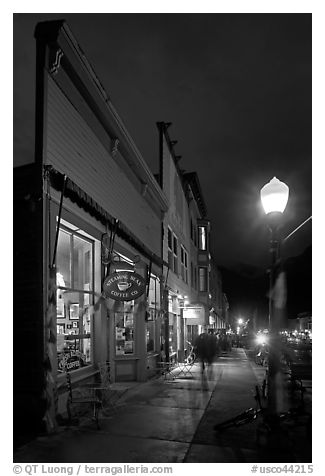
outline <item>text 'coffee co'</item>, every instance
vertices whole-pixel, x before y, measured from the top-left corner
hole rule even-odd
[[[103,284],[103,291],[106,297],[111,298],[115,300],[122,301],[127,301],[134,300],[141,296],[144,292],[146,288],[146,282],[144,278],[138,274],[133,272],[115,272],[106,277]]]

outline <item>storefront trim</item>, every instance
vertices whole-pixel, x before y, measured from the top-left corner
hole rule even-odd
[[[45,172],[49,180],[52,187],[59,192],[63,190],[64,177],[66,177],[64,196],[76,204],[111,230],[114,228],[114,218],[107,212],[91,197],[68,177],[58,171],[52,166],[45,166]],[[150,260],[161,268],[163,265],[168,267],[168,263],[163,261],[160,257],[150,251],[146,246],[139,242],[137,238],[133,235],[126,225],[119,221],[116,233],[117,236],[125,241],[150,261]]]

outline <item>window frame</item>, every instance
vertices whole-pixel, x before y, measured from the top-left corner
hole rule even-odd
[[[181,250],[181,276],[185,283],[188,284],[188,253],[183,245],[180,246]]]
[[[75,372],[94,365],[94,347],[95,337],[94,320],[90,317],[89,310],[94,304],[96,292],[95,289],[95,243],[96,239],[85,231],[80,232],[80,228],[74,229],[75,225],[66,222],[67,224],[61,222],[59,228],[59,234],[61,230],[69,236],[69,276],[70,286],[57,285],[57,292],[63,291],[77,294],[80,300],[80,293],[88,297],[88,303],[84,305],[84,312],[81,319],[88,319],[90,330],[85,335],[89,333],[89,337],[85,338],[90,340],[90,350],[89,361],[86,360],[86,365],[69,370]],[[75,285],[75,267],[74,244],[74,236],[90,245],[88,252],[90,251],[91,261],[87,270],[91,279],[88,283],[83,284],[89,284],[89,289],[82,289]],[[64,305],[65,309],[64,318],[57,314],[56,323],[57,330],[62,329],[64,324],[65,332],[62,332],[63,335],[75,335],[73,334],[68,334],[67,330],[72,330],[78,327],[72,325],[77,322],[70,319],[70,307]],[[79,350],[82,347],[80,343],[83,339],[80,337],[74,341],[78,341]],[[58,375],[62,374],[58,365],[57,369]],[[68,342],[74,339],[64,339],[64,342]],[[70,323],[64,322],[60,322],[61,318]],[[57,346],[55,351],[59,352]],[[58,331],[57,335],[62,333]],[[82,335],[80,332],[76,335]],[[71,325],[71,328],[66,326]],[[57,267],[57,258],[56,265]]]
[[[203,225],[198,225],[198,247],[200,251],[207,251],[208,247],[207,238],[207,226]]]
[[[168,259],[168,261],[169,269],[173,271],[174,267],[173,250],[173,233],[170,227],[168,227],[167,238]]]
[[[199,292],[208,292],[208,268],[205,266],[199,266],[198,272],[199,276],[198,275],[199,279]],[[205,273],[203,274],[202,275],[202,270]]]
[[[174,273],[178,275],[178,240],[177,236],[173,233],[173,262],[174,270],[173,268]]]

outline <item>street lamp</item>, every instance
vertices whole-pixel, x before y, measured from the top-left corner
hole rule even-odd
[[[274,269],[279,256],[279,245],[277,237],[277,232],[282,216],[287,204],[289,195],[289,187],[275,177],[263,187],[260,192],[262,205],[267,216],[268,224],[271,233],[270,246],[271,260],[270,283],[269,316],[269,325],[270,331],[275,323],[272,320],[272,301],[271,294],[274,284]]]
[[[260,193],[263,207],[266,214],[273,213],[283,213],[286,207],[288,201],[289,193],[289,187],[284,183],[274,177],[270,182],[263,186]]]
[[[277,232],[282,216],[287,204],[289,196],[289,187],[284,183],[274,177],[270,182],[263,186],[260,193],[263,207],[266,214],[271,237],[270,242],[271,263],[270,276],[269,309],[269,331],[270,335],[269,364],[268,387],[268,409],[270,414],[274,414],[278,413],[278,392],[282,390],[279,388],[281,380],[280,369],[280,351],[278,339],[278,335],[280,328],[280,323],[278,317],[275,313],[273,293],[275,281],[275,269],[279,256],[279,245],[277,236]]]

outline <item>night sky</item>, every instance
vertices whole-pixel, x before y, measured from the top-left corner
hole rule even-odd
[[[212,226],[212,252],[217,264],[230,267],[240,264],[265,268],[269,260],[267,228],[259,197],[260,188],[274,176],[287,183],[290,189],[290,197],[284,216],[283,237],[311,215],[312,131],[312,14],[198,14],[89,14],[14,14],[14,162],[22,164],[32,160],[34,143],[33,116],[34,112],[35,50],[34,29],[37,22],[52,19],[65,19],[146,161],[155,174],[158,170],[158,140],[157,121],[173,122],[168,131],[172,140],[177,140],[176,154],[181,156],[180,167],[188,172],[197,171]],[[299,256],[311,242],[311,221],[288,241],[282,252],[285,257]]]

